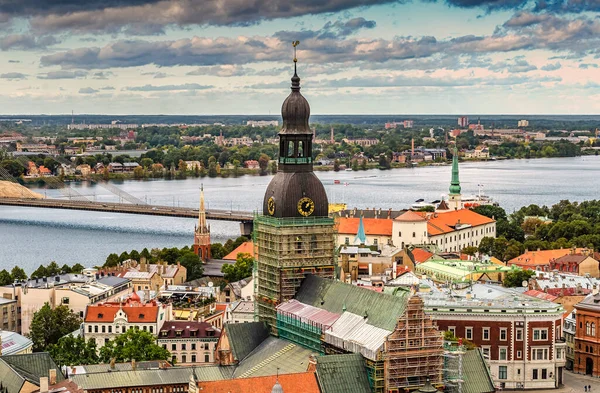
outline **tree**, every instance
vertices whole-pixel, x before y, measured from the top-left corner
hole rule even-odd
[[[85,338],[81,336],[75,337],[69,334],[68,335],[61,337],[56,344],[49,345],[48,350],[49,354],[60,367],[65,366],[84,365],[99,364],[99,358],[97,351],[96,341],[93,339],[85,340]]]
[[[72,268],[67,264],[65,264],[60,268],[61,272],[61,273],[65,274],[72,273]]]
[[[151,167],[154,162],[151,158],[142,158],[140,161],[141,166],[147,169]]]
[[[114,267],[118,266],[120,262],[119,257],[116,253],[111,253],[107,258],[105,263],[104,266],[105,267]]]
[[[530,270],[522,270],[518,269],[507,272],[503,282],[503,286],[508,287],[518,287],[522,286],[522,282],[528,280],[536,274]]]
[[[49,345],[57,343],[60,338],[78,329],[83,320],[64,304],[53,309],[50,307],[49,303],[45,303],[39,310],[34,313],[30,327],[30,332],[28,336],[33,342],[33,352],[46,351]]]
[[[218,173],[217,170],[217,166],[216,159],[214,156],[210,156],[208,162],[209,166],[208,167],[208,176],[211,177],[217,177]]]
[[[270,166],[270,173],[272,174],[276,174],[278,170],[278,165],[276,161],[272,161],[269,166]]]
[[[333,170],[336,172],[340,171],[340,163],[339,159],[335,159],[334,162],[333,166]]]
[[[195,280],[196,279],[202,277],[204,271],[202,262],[197,254],[192,251],[188,251],[179,258],[180,264],[186,268],[187,272],[187,281]]]
[[[14,177],[18,177],[24,174],[25,174],[25,168],[19,161],[8,159],[7,159],[0,162],[0,167],[4,168],[7,171]]]
[[[31,275],[32,278],[37,278],[48,277],[48,271],[46,267],[42,265],[40,265]]]
[[[143,179],[145,176],[145,170],[142,166],[138,166],[136,167],[135,167],[133,172],[134,176],[134,179]]]
[[[366,170],[368,169],[367,166],[367,159],[365,158],[363,158],[360,165],[360,169],[362,170]]]
[[[492,237],[485,237],[483,238],[482,238],[479,244],[478,251],[482,254],[488,255],[491,256],[493,252],[494,244],[494,238]]]
[[[462,253],[468,255],[473,256],[478,252],[478,248],[474,246],[468,246],[464,248],[463,247]]]
[[[84,266],[78,263],[76,263],[76,264],[72,266],[71,271],[72,273],[77,274],[81,274],[85,268]]]
[[[0,270],[0,286],[3,286],[8,285],[13,283],[13,281],[12,277],[9,272],[5,269],[4,268],[1,272]]]
[[[13,280],[26,280],[28,277],[24,270],[20,267],[16,266],[11,270],[11,276]]]
[[[221,272],[224,273],[224,278],[229,282],[235,282],[252,275],[252,271],[254,260],[250,254],[246,253],[239,253],[237,256],[236,261],[234,265],[228,264],[224,264],[221,269]]]
[[[529,218],[525,220],[524,220],[521,226],[521,227],[525,233],[525,234],[529,235],[534,234],[539,226],[543,225],[543,221],[537,218]]]
[[[385,154],[381,154],[379,157],[379,169],[383,169],[383,170],[392,168],[391,167],[391,164],[389,159],[388,158]]]
[[[259,162],[260,174],[261,176],[267,174],[267,170],[269,162],[269,156],[268,156],[264,153],[260,155],[258,161]]]
[[[144,248],[140,254],[140,257],[143,257],[147,259],[147,260],[151,259],[151,255],[147,248]]]
[[[48,276],[52,276],[60,274],[62,270],[55,261],[52,261],[46,268],[46,272]]]
[[[211,246],[211,254],[212,258],[218,259],[222,259],[223,257],[227,255],[227,253],[225,249],[221,243],[212,243]]]
[[[359,169],[358,165],[358,161],[355,159],[353,159],[351,163],[351,169],[354,171],[358,171]]]
[[[131,259],[130,258],[129,254],[125,251],[121,253],[119,257],[119,262],[123,262],[129,259]]]
[[[481,205],[476,207],[472,208],[473,211],[477,213],[496,220],[496,221],[500,221],[504,220],[505,222],[508,218],[504,209],[500,207],[491,205]]]
[[[170,352],[162,347],[156,344],[156,338],[150,333],[136,328],[131,329],[109,341],[100,349],[100,360],[104,363],[109,363],[113,358],[117,362],[128,362],[132,360],[141,361],[166,360],[171,357]]]

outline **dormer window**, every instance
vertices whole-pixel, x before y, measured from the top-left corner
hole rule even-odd
[[[182,333],[182,330],[176,330],[176,335],[177,337],[181,337]]]
[[[103,313],[98,313],[98,319],[102,319],[103,317]]]
[[[143,314],[139,314],[139,319],[144,319],[145,315]]]

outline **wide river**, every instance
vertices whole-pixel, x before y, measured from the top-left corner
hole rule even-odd
[[[38,266],[54,260],[61,265],[79,263],[88,266],[102,264],[109,253],[160,247],[179,247],[193,243],[194,220],[190,219],[34,208],[0,207],[0,269],[19,265],[30,273]],[[477,194],[479,184],[483,184],[483,190],[509,212],[527,204],[551,205],[563,199],[580,201],[599,198],[600,192],[600,156],[588,156],[573,158],[497,161],[460,164],[460,176],[463,196]],[[435,200],[447,192],[450,180],[450,166],[434,166],[411,169],[375,170],[356,172],[324,172],[318,173],[326,188],[330,202],[346,202],[348,207],[394,209],[406,208],[417,199]],[[197,207],[199,199],[199,188],[203,182],[208,208],[256,211],[262,204],[263,195],[271,177],[245,176],[238,178],[193,178],[169,181],[159,180],[114,182],[119,188],[152,204]],[[230,222],[211,221],[212,240],[220,242],[239,235],[239,224]],[[97,201],[120,201],[103,188],[85,183],[71,183],[72,187],[82,194]],[[58,190],[48,190],[31,187],[35,191],[50,197],[65,198]],[[334,180],[340,180],[341,185],[334,185]]]

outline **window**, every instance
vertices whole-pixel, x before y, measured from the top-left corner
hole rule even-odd
[[[374,239],[373,242],[373,243],[376,247],[378,244],[378,239]]]
[[[90,324],[88,327],[88,333],[91,333],[92,331],[92,327]]]
[[[182,343],[181,345],[181,349],[183,350],[187,350],[186,345],[186,343]]]
[[[416,233],[414,231],[412,234],[413,239],[414,238],[416,237]]]
[[[101,331],[102,329],[102,333],[105,333],[106,331],[106,326],[103,325]]]
[[[452,335],[456,337],[456,327],[454,326],[450,326],[448,329],[449,332],[453,334]]]
[[[67,297],[63,297],[62,300],[62,304],[67,305],[69,304],[69,298]]]
[[[196,363],[196,355],[192,355],[191,357],[191,361],[192,363]]]
[[[595,323],[592,322],[591,325],[591,333],[590,335],[594,337],[596,336],[596,332]]]
[[[205,353],[205,360],[204,358],[205,363],[209,363],[210,361],[210,355],[207,353]]]
[[[191,350],[196,350],[196,345],[197,344],[193,343],[191,345]]]
[[[186,363],[187,360],[186,355],[182,355],[182,363]]]
[[[589,336],[591,335],[591,331],[590,324],[589,322],[586,322],[586,332],[585,334]]]
[[[153,326],[149,326],[149,332],[152,333],[153,333]]]
[[[517,359],[521,359],[522,357],[522,352],[523,351],[519,350],[517,352]]]
[[[469,340],[472,340],[473,338],[473,328],[471,327],[466,327],[465,330],[465,338]]]
[[[533,348],[532,351],[532,360],[548,360],[548,349],[546,348]]]
[[[548,329],[533,329],[533,340],[536,341],[544,341],[548,340]]]
[[[500,328],[500,340],[502,341],[506,341],[507,339],[507,329],[505,328]]]
[[[541,372],[541,379],[547,379],[547,369],[542,369]]]
[[[176,344],[172,344],[171,349],[173,351],[177,350],[176,349]]]
[[[519,328],[515,330],[516,336],[516,341],[523,341],[523,329],[521,328]]]
[[[538,369],[533,369],[532,372],[532,378],[533,380],[537,380],[538,378]]]
[[[499,360],[507,360],[507,348],[505,347],[500,347],[499,350]]]
[[[209,343],[205,343],[204,345],[204,349],[207,350],[209,350]]]
[[[94,327],[94,332],[97,333],[98,333],[98,327],[96,324]]]
[[[304,150],[303,141],[299,141],[298,144],[298,152],[297,157],[304,157]]]
[[[108,333],[112,333],[112,327],[110,324],[108,327]]]
[[[507,379],[507,366],[499,366],[499,371],[498,378],[501,379]]]
[[[345,237],[345,239],[344,244],[349,245],[349,237]]]
[[[488,327],[484,327],[482,331],[482,340],[490,340],[490,328]]]

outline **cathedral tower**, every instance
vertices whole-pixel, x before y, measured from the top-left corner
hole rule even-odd
[[[197,225],[195,229],[194,240],[194,252],[199,256],[201,260],[205,262],[211,258],[210,250],[211,246],[210,235],[210,226],[207,224],[205,208],[203,187],[201,187],[200,197],[199,216]]]
[[[294,297],[305,276],[311,274],[333,279],[335,262],[334,257],[335,240],[333,219],[328,216],[328,200],[324,187],[313,171],[312,140],[313,134],[309,126],[310,107],[307,101],[300,93],[300,80],[296,71],[296,57],[294,57],[294,74],[292,78],[291,92],[284,102],[282,108],[283,125],[280,134],[278,171],[267,188],[263,203],[263,213],[254,218],[254,232],[257,261],[255,265],[257,314],[259,319],[270,324],[272,330],[276,335],[276,306]]]
[[[461,188],[459,178],[458,155],[458,151],[455,145],[453,154],[452,169],[452,173],[451,184],[449,190],[449,195],[448,206],[450,210],[457,210],[462,209]]]

